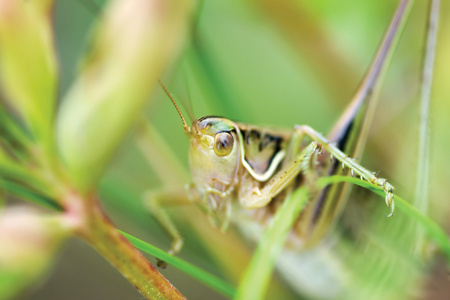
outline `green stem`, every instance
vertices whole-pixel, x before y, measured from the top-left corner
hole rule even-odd
[[[69,218],[72,212],[76,217],[84,216],[79,227],[78,234],[82,237],[94,248],[121,272],[124,277],[147,299],[186,299],[144,256],[123,236],[122,236],[104,213],[98,201],[94,196],[88,199],[71,199],[72,209],[68,211]],[[81,207],[74,204],[81,204]]]

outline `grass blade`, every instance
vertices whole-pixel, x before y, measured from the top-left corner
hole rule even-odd
[[[235,294],[235,289],[232,285],[213,275],[181,259],[171,255],[162,250],[126,233],[122,231],[119,232],[126,237],[135,247],[144,252],[156,257],[161,260],[162,260],[195,278],[201,282],[222,294],[229,297],[233,297]]]
[[[426,215],[422,213],[422,211],[412,205],[402,198],[397,195],[394,195],[394,200],[397,208],[409,217],[417,222],[428,236],[433,240],[434,240],[446,257],[450,266],[450,240],[445,231],[433,220]],[[384,199],[385,195],[383,189],[371,183],[356,178],[345,176],[331,176],[321,178],[317,181],[317,185],[321,188],[334,183],[343,182],[347,182],[358,185],[362,187],[370,190],[379,195]]]
[[[281,251],[288,233],[292,227],[300,212],[305,205],[308,199],[308,191],[306,187],[302,187],[294,192],[291,196],[287,198],[277,212],[272,222],[266,230],[250,263],[238,289],[238,293],[235,299],[262,299],[267,288],[268,284],[276,259]]]
[[[430,6],[427,35],[427,42],[425,52],[425,57],[423,67],[421,93],[418,145],[416,188],[414,200],[414,206],[419,209],[423,214],[427,214],[428,208],[428,196],[430,151],[429,122],[429,116],[431,97],[431,90],[433,78],[434,62],[436,47],[440,0],[434,0],[430,2]],[[415,248],[418,253],[422,252],[424,245],[424,238],[422,229],[418,228],[416,233],[417,234]]]
[[[1,189],[24,200],[28,200],[42,206],[49,208],[53,210],[63,210],[55,201],[37,193],[33,192],[25,187],[21,184],[16,183],[2,179],[0,179],[0,189]]]

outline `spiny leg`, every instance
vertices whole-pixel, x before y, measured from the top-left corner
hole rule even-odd
[[[220,229],[223,232],[228,228],[231,217],[231,205],[230,201],[225,201],[226,197],[230,197],[230,195],[234,188],[227,189],[226,191],[221,191],[217,189],[211,187],[207,187],[205,194],[203,197],[203,202],[199,202],[195,198],[189,199],[198,206],[199,206],[201,210],[207,213],[210,222]],[[218,212],[219,205],[225,205],[225,207],[220,207],[220,210],[225,210],[225,214],[222,219]],[[191,195],[195,195],[196,190],[194,185],[190,185],[189,190]],[[218,201],[215,197],[216,196],[222,199]]]
[[[393,215],[395,206],[393,199],[393,191],[394,187],[383,178],[378,178],[375,173],[371,172],[363,167],[357,163],[351,158],[346,155],[334,145],[319,133],[310,127],[305,125],[301,126],[296,126],[295,129],[296,134],[302,135],[306,134],[308,136],[314,141],[320,144],[324,150],[341,162],[343,167],[347,167],[351,170],[352,174],[355,173],[363,179],[376,185],[380,187],[385,191],[386,195],[385,199],[386,205],[390,207],[391,211],[388,217],[390,217]]]
[[[180,252],[183,246],[183,239],[177,228],[165,209],[163,208],[170,206],[190,205],[191,203],[186,193],[186,189],[182,186],[177,189],[169,191],[155,191],[147,192],[144,196],[144,203],[147,208],[152,214],[158,222],[169,235],[172,239],[171,247],[168,251],[169,254],[174,255]],[[157,266],[163,268],[167,266],[166,262],[157,259]]]

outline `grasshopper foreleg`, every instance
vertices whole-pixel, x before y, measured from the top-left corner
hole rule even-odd
[[[189,205],[190,203],[184,187],[180,187],[178,190],[172,191],[169,193],[165,191],[147,192],[144,196],[144,204],[163,228],[169,235],[172,239],[171,247],[168,251],[169,254],[174,255],[180,252],[183,246],[183,239],[176,226],[164,208],[165,207],[179,205]],[[158,259],[157,262],[158,267],[164,268],[168,265],[165,262]]]
[[[221,191],[211,187],[208,187],[204,190],[206,191],[201,204],[200,202],[200,206],[202,210],[208,212],[208,217],[212,223],[219,227],[221,231],[225,231],[229,225],[229,221],[231,217],[231,203],[228,201],[222,201],[223,198],[229,197],[234,188],[230,188],[225,191]],[[220,217],[217,213],[217,211],[223,211],[226,212],[222,221]],[[195,189],[192,185],[189,188],[191,195],[196,193],[191,190]],[[191,199],[192,202],[196,203],[196,199]],[[205,209],[201,206],[210,207]],[[219,202],[217,198],[220,198]]]
[[[295,129],[296,134],[298,134],[302,136],[306,134],[309,137],[315,142],[319,143],[322,147],[326,151],[340,162],[342,163],[343,167],[347,167],[351,170],[352,174],[354,173],[360,176],[362,179],[372,183],[384,189],[386,195],[385,199],[386,205],[390,207],[391,211],[388,217],[390,217],[393,215],[394,211],[393,191],[394,187],[383,178],[378,178],[375,173],[371,172],[363,167],[357,163],[351,158],[346,155],[334,145],[319,133],[310,127],[305,125],[301,126],[296,126]]]

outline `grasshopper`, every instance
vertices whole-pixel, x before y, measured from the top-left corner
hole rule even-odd
[[[207,213],[213,223],[225,230],[233,216],[233,209],[240,208],[253,215],[256,221],[263,222],[271,216],[278,205],[295,189],[304,184],[310,184],[317,177],[337,173],[339,169],[346,170],[346,174],[357,176],[382,188],[385,192],[385,204],[390,207],[389,218],[394,214],[393,186],[385,179],[361,166],[357,160],[346,154],[344,150],[350,151],[352,155],[359,154],[361,141],[349,148],[346,143],[352,135],[362,135],[362,128],[371,122],[363,118],[376,102],[371,93],[380,80],[380,74],[387,63],[387,59],[393,50],[394,39],[401,33],[399,29],[406,18],[408,1],[401,1],[382,42],[377,54],[359,89],[335,127],[327,137],[307,125],[295,126],[293,130],[288,130],[264,128],[215,116],[207,116],[196,119],[189,125],[167,88],[160,82],[162,87],[174,105],[182,121],[185,134],[189,139],[189,164],[193,182],[188,187],[189,198]],[[342,202],[327,203],[327,191],[314,191],[315,196],[311,199],[306,209],[301,215],[294,229],[305,245],[313,244],[322,238],[326,230],[316,231],[315,226],[323,220],[333,220],[339,213]],[[175,240],[169,253],[177,253],[181,247],[181,238],[171,224],[167,226],[167,218],[161,221]],[[327,208],[327,213],[323,214],[325,207],[330,205],[335,208]]]
[[[172,97],[168,94],[180,114],[183,124],[184,130],[190,141],[189,156],[190,168],[193,182],[189,187],[190,198],[199,204],[208,214],[215,225],[225,229],[228,225],[232,215],[233,202],[237,199],[241,207],[247,210],[252,210],[259,219],[268,214],[260,210],[271,210],[273,205],[285,198],[288,190],[292,190],[305,183],[310,178],[324,173],[315,169],[319,164],[324,168],[330,168],[333,164],[338,163],[344,168],[349,168],[351,173],[358,176],[383,188],[386,194],[385,201],[391,210],[388,216],[392,216],[394,212],[393,187],[386,179],[376,177],[375,173],[371,172],[360,165],[353,159],[344,154],[336,145],[309,126],[296,126],[292,132],[280,130],[273,130],[232,121],[222,117],[210,116],[201,117],[188,126],[184,118]],[[309,217],[301,216],[315,222],[316,204],[311,204],[308,211]],[[309,145],[303,145],[306,138],[312,141]],[[329,159],[325,161],[320,157],[328,155]]]
[[[243,235],[258,243],[261,233],[272,220],[274,214],[282,202],[298,187],[306,185],[310,190],[310,201],[299,216],[288,237],[286,250],[278,258],[278,270],[295,287],[303,281],[301,290],[316,297],[334,299],[340,289],[337,276],[332,275],[327,278],[327,269],[329,261],[325,261],[319,266],[325,272],[319,272],[324,279],[318,284],[317,275],[311,280],[313,273],[302,264],[297,264],[299,256],[303,261],[312,259],[317,266],[317,258],[310,254],[315,251],[320,252],[323,244],[327,243],[329,252],[333,250],[326,236],[342,211],[348,195],[348,185],[336,185],[324,190],[318,190],[314,183],[317,177],[333,174],[355,175],[384,189],[386,196],[385,200],[390,209],[389,217],[394,211],[393,187],[384,179],[371,172],[359,164],[357,160],[350,157],[360,157],[370,120],[376,104],[374,93],[381,80],[383,71],[386,67],[411,5],[411,1],[401,1],[376,55],[357,92],[340,119],[328,135],[324,136],[308,126],[296,126],[290,130],[277,130],[267,127],[261,127],[214,116],[206,116],[195,120],[189,125],[171,95],[163,85],[163,88],[177,109],[183,124],[184,131],[189,140],[189,161],[192,179],[187,193],[190,199],[202,209],[216,226],[225,230],[230,222],[239,228]],[[154,211],[156,216],[175,239],[170,252],[174,254],[181,250],[182,240],[174,225],[158,211]],[[297,250],[288,256],[290,246]],[[283,262],[286,258],[293,258],[288,262]],[[154,208],[154,202],[150,206]]]
[[[335,126],[326,137],[307,125],[294,126],[293,130],[284,130],[260,127],[215,116],[207,116],[196,119],[189,125],[168,90],[161,84],[180,115],[185,133],[189,140],[189,163],[192,181],[188,188],[188,197],[206,213],[213,224],[225,230],[230,223],[236,223],[245,234],[247,224],[242,219],[242,214],[248,220],[265,227],[271,219],[278,206],[298,187],[306,185],[310,188],[310,198],[308,204],[299,216],[292,230],[288,244],[303,248],[313,248],[324,238],[344,207],[349,185],[337,185],[324,190],[317,189],[314,183],[319,176],[327,176],[333,174],[346,174],[350,176],[357,176],[382,188],[385,193],[385,204],[390,207],[389,218],[394,212],[393,186],[385,179],[380,177],[359,164],[357,157],[361,155],[365,136],[371,121],[370,115],[376,106],[376,99],[373,95],[374,90],[380,83],[383,73],[407,16],[412,1],[401,1],[374,59],[353,99]],[[174,239],[169,253],[174,254],[178,253],[182,246],[182,238],[169,218],[157,208],[157,197],[147,202],[154,215]]]

